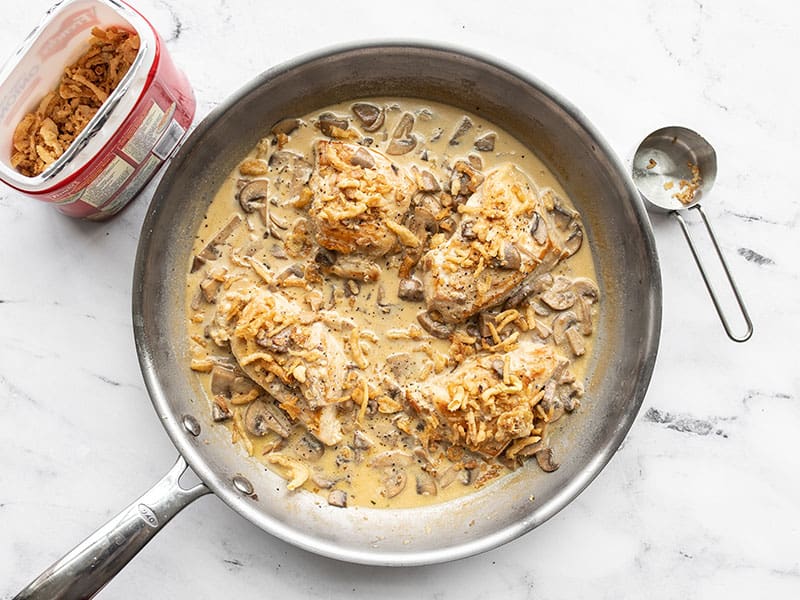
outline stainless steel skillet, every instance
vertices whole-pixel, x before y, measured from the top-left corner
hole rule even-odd
[[[650,226],[641,199],[612,151],[580,112],[543,84],[504,65],[459,50],[408,43],[383,43],[336,49],[290,62],[264,73],[211,113],[189,137],[162,178],[143,224],[134,274],[133,313],[135,338],[143,374],[153,405],[181,456],[165,478],[33,582],[18,598],[72,598],[93,596],[174,515],[199,496],[211,492],[258,527],[302,548],[340,560],[377,565],[416,565],[448,561],[488,550],[526,533],[561,510],[593,480],[617,450],[637,415],[653,370],[659,338],[662,300],[659,266]],[[278,119],[301,114],[329,104],[365,96],[409,96],[447,103],[481,115],[512,133],[540,156],[557,176],[583,216],[603,298],[595,353],[590,366],[583,408],[567,420],[554,438],[562,468],[550,475],[528,466],[469,497],[421,509],[385,510],[331,507],[310,493],[288,493],[281,480],[230,443],[226,428],[211,426],[207,403],[188,367],[183,296],[194,233],[222,180]],[[187,491],[177,480],[188,464],[204,483]]]

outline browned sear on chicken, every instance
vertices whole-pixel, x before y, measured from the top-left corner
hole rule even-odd
[[[308,211],[314,224],[316,241],[322,247],[345,254],[361,253],[373,256],[382,256],[398,248],[404,243],[413,243],[405,234],[408,230],[400,224],[409,207],[415,186],[412,180],[408,177],[384,155],[355,144],[322,140],[316,142],[316,164],[309,183],[314,196]]]
[[[65,68],[57,89],[47,94],[40,102],[36,110],[25,115],[15,129],[10,164],[25,176],[32,177],[40,174],[61,156],[88,124],[94,115],[127,73],[139,50],[139,38],[137,34],[114,26],[104,29],[93,27],[88,50],[73,64]]]

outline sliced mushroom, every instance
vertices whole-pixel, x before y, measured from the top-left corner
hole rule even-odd
[[[325,489],[329,489],[333,487],[336,482],[320,473],[316,472],[312,472],[310,478],[313,483],[320,488]]]
[[[300,437],[296,445],[295,450],[302,459],[309,461],[315,461],[320,459],[324,455],[325,449],[324,445],[314,436],[308,432]]]
[[[590,299],[590,301],[595,302],[599,299],[599,289],[594,281],[585,277],[580,277],[572,280],[572,290],[578,295]]]
[[[506,243],[503,247],[503,255],[499,262],[500,268],[508,270],[519,270],[522,264],[520,252],[514,244],[510,243]]]
[[[367,466],[374,467],[394,467],[407,466],[412,464],[413,460],[412,456],[405,452],[397,450],[390,450],[378,454],[373,457],[367,462]]]
[[[480,156],[473,154],[468,154],[468,161],[472,167],[478,170],[483,170],[483,162]]]
[[[575,307],[579,322],[578,328],[581,334],[585,336],[591,335],[593,331],[593,326],[591,308],[591,301],[586,296],[580,295],[577,300]]]
[[[448,142],[450,146],[455,146],[459,144],[461,138],[474,126],[470,118],[465,115],[462,120]]]
[[[214,302],[217,294],[221,285],[224,281],[227,270],[224,267],[220,269],[212,269],[200,283],[199,286],[202,294],[205,300],[210,303]]]
[[[314,262],[323,267],[331,267],[337,261],[338,255],[333,251],[323,248],[319,248],[314,256]]]
[[[360,102],[354,104],[351,108],[353,113],[359,121],[363,130],[367,132],[373,132],[379,129],[383,124],[385,120],[385,112],[382,108],[372,104]]]
[[[221,395],[230,399],[233,384],[236,378],[236,374],[234,369],[221,365],[216,364],[212,369],[211,374],[211,390],[214,395]]]
[[[400,279],[398,286],[398,298],[409,301],[422,301],[424,297],[424,290],[422,282],[417,277],[409,277],[411,278]]]
[[[553,461],[553,452],[551,448],[546,448],[538,451],[535,454],[536,459],[539,466],[544,472],[552,472],[558,469],[560,465]]]
[[[572,288],[572,283],[570,279],[562,276],[556,277],[552,286],[546,291],[541,294],[541,300],[551,308],[555,310],[565,310],[573,306],[576,300],[576,295]]]
[[[526,445],[517,452],[515,453],[515,457],[520,458],[526,458],[534,455],[544,449],[544,441],[539,440],[541,441],[527,445]]]
[[[268,188],[268,181],[263,179],[258,179],[250,181],[237,194],[239,203],[245,213],[251,213],[257,208],[261,207],[267,202]]]
[[[565,411],[564,407],[562,403],[559,398],[553,398],[553,400],[546,405],[541,407],[547,412],[548,418],[547,423],[553,423],[560,419],[564,415]]]
[[[350,160],[351,164],[355,166],[359,166],[366,169],[374,169],[376,165],[375,159],[369,151],[362,147],[359,147],[357,151],[352,156]]]
[[[377,284],[376,295],[376,305],[385,313],[389,312],[390,302],[387,300],[385,288],[382,282]]]
[[[574,327],[570,327],[565,331],[565,335],[572,351],[575,356],[582,356],[585,352],[585,346],[582,334]]]
[[[553,276],[549,273],[545,273],[538,276],[533,280],[533,293],[541,293],[550,288],[554,284],[554,280]]]
[[[474,479],[475,469],[462,469],[459,473],[460,480],[463,485],[467,486],[471,485]]]
[[[297,278],[302,278],[305,276],[305,272],[302,266],[298,263],[294,263],[283,270],[276,276],[276,282],[280,284],[287,280],[289,277],[293,276]]]
[[[462,221],[461,234],[464,239],[465,240],[469,241],[477,239],[477,235],[473,232],[474,222],[475,221],[469,220]]]
[[[274,243],[270,249],[270,254],[274,257],[280,259],[288,259],[284,244]]]
[[[439,476],[438,481],[438,485],[443,489],[447,487],[455,481],[459,472],[451,465]]]
[[[424,192],[433,193],[441,191],[441,185],[433,174],[427,170],[421,170],[419,177],[419,189]]]
[[[551,335],[551,329],[544,323],[537,319],[533,325],[532,329],[534,329],[541,339],[545,339]]]
[[[384,488],[381,492],[381,494],[388,498],[393,498],[403,491],[407,482],[407,475],[404,469],[391,469],[383,480]]]
[[[495,372],[499,379],[503,380],[505,365],[503,359],[496,359],[492,361],[491,366]]]
[[[377,281],[381,273],[381,268],[374,262],[370,259],[354,255],[348,255],[344,256],[338,256],[335,263],[327,267],[323,265],[322,270],[346,279],[351,279],[366,282],[370,282]]]
[[[201,266],[210,261],[216,260],[220,255],[219,247],[224,243],[242,221],[242,217],[238,214],[234,214],[228,222],[206,245],[201,252],[194,257],[191,272],[196,272]]]
[[[538,245],[544,245],[547,241],[547,227],[544,219],[540,216],[538,212],[534,212],[530,231],[533,238]]]
[[[438,492],[435,479],[428,473],[424,471],[421,471],[415,475],[416,483],[416,491],[418,495],[427,496],[435,496]]]
[[[583,239],[583,231],[579,224],[577,225],[565,242],[563,249],[567,257],[575,254],[581,247]]]
[[[493,132],[489,132],[479,137],[475,140],[474,145],[475,149],[482,152],[489,152],[493,151],[495,147],[496,137],[496,133]]]
[[[574,254],[580,249],[583,239],[583,229],[579,213],[566,206],[561,199],[550,190],[545,196],[544,201],[546,206],[550,207],[548,211],[553,224],[558,232],[554,239],[562,251],[562,258],[568,257]],[[551,231],[551,238],[553,238],[553,232]]]
[[[453,166],[450,182],[450,193],[457,198],[462,198],[464,202],[470,197],[485,180],[485,176],[468,162],[463,160],[457,160]],[[457,204],[462,203],[459,200]]]
[[[580,405],[580,399],[575,395],[569,395],[561,398],[564,408],[566,412],[570,413],[577,409]]]
[[[345,283],[344,289],[346,297],[358,296],[360,292],[360,287],[357,281],[352,279],[348,279]]]
[[[420,247],[424,246],[429,236],[435,235],[439,230],[439,225],[434,214],[428,208],[421,206],[416,206],[408,220],[408,228],[417,238],[421,242]]]
[[[492,326],[496,326],[497,322],[495,315],[491,313],[485,312],[481,312],[478,316],[480,333],[481,337],[488,338],[492,336]]]
[[[554,341],[558,344],[560,344],[564,342],[566,338],[565,334],[567,329],[571,327],[577,323],[577,315],[572,311],[565,311],[556,316],[552,324],[552,332]]]
[[[365,450],[371,448],[375,443],[370,439],[368,435],[358,428],[354,433],[354,439],[353,444],[356,449]]]
[[[539,294],[548,289],[553,284],[553,279],[549,272],[541,275],[532,275],[523,280],[505,302],[507,308],[516,308],[532,294]],[[541,316],[545,316],[551,312],[547,308],[542,306],[537,302],[531,301],[530,304],[534,306],[534,310]],[[544,312],[536,309],[540,307]]]
[[[289,201],[299,195],[302,188],[309,180],[313,171],[313,166],[303,155],[287,150],[278,150],[271,155],[269,161],[270,168],[277,172],[277,176],[274,180],[279,193]]]
[[[416,147],[417,143],[416,137],[411,133],[414,125],[414,116],[410,113],[404,113],[394,131],[392,135],[392,138],[386,151],[388,155],[402,155],[408,153]]]
[[[292,428],[291,422],[281,409],[272,403],[259,399],[249,405],[245,414],[245,426],[248,432],[259,437],[266,435],[269,431],[273,431],[285,439],[290,435]]]
[[[421,326],[429,333],[435,337],[442,339],[448,339],[452,334],[455,326],[451,324],[446,324],[436,320],[432,316],[427,310],[417,315],[417,319]]]
[[[216,402],[213,402],[211,408],[212,420],[215,422],[222,422],[227,420],[231,418],[232,414],[229,409],[225,408]]]
[[[348,129],[349,125],[348,119],[344,117],[340,117],[330,112],[320,114],[315,125],[323,134],[329,137],[338,137],[337,133]]]
[[[552,311],[546,306],[540,302],[534,299],[530,299],[528,303],[534,310],[535,314],[541,317],[545,317],[550,315]]]
[[[271,128],[270,132],[274,135],[282,134],[288,136],[292,134],[295,130],[299,128],[303,121],[297,118],[286,118],[279,121]]]
[[[337,507],[345,508],[347,505],[347,493],[342,490],[336,489],[331,491],[328,495],[327,500],[329,505]]]
[[[522,282],[508,298],[504,304],[505,307],[510,308],[515,308],[522,304],[534,291],[534,281],[527,279]]]
[[[272,336],[268,336],[266,330],[260,330],[255,337],[256,344],[272,352],[281,354],[288,352],[291,341],[291,336],[294,331],[294,327],[288,327]]]

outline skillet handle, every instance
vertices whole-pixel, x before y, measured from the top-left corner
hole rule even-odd
[[[179,457],[175,464],[162,479],[117,515],[51,566],[16,596],[13,600],[67,600],[91,598],[107,584],[175,515],[196,499],[211,491],[202,483],[188,490],[180,486],[179,479],[188,467],[183,457]]]

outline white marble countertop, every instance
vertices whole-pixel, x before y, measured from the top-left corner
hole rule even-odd
[[[795,63],[800,51],[796,2],[694,1],[654,2],[428,2],[327,4],[315,1],[276,4],[251,1],[134,0],[134,4],[165,36],[170,53],[192,81],[198,98],[198,120],[225,97],[266,68],[311,50],[356,39],[398,37],[445,41],[503,59],[540,78],[578,105],[626,161],[644,134],[662,125],[681,124],[697,129],[715,144],[720,161],[717,182],[705,205],[752,314],[756,335],[744,345],[726,339],[678,228],[672,219],[653,219],[664,281],[664,317],[660,353],[645,404],[623,447],[589,489],[547,524],[505,547],[449,565],[398,569],[349,565],[305,553],[258,530],[210,495],[182,512],[101,594],[100,598],[543,598],[800,598],[800,373],[795,341],[800,335],[800,206],[795,178],[798,158],[800,86]],[[132,268],[141,222],[154,188],[153,183],[125,212],[104,225],[78,222],[0,185],[0,586],[0,598],[8,598],[52,562],[161,477],[177,456],[147,398],[135,354],[130,313]],[[50,0],[2,4],[0,57],[8,56],[49,7]]]

